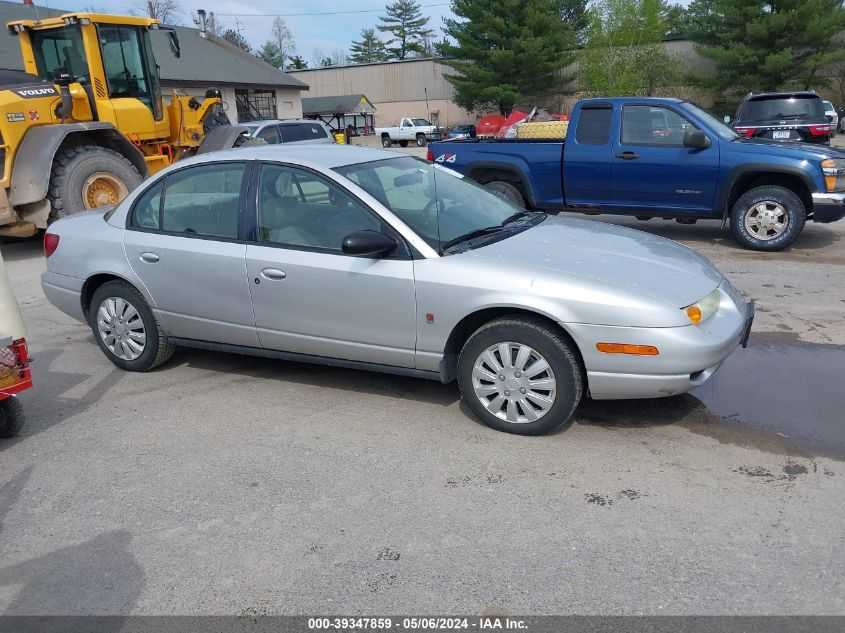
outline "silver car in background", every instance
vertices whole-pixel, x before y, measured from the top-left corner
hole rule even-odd
[[[410,375],[459,384],[464,400],[479,418],[495,429],[522,434],[546,433],[567,424],[583,395],[596,399],[651,398],[680,394],[705,382],[736,347],[746,341],[754,310],[707,259],[673,241],[614,225],[522,210],[453,172],[415,158],[378,150],[340,146],[283,146],[219,152],[182,161],[152,178],[113,210],[76,216],[53,223],[46,236],[47,268],[42,280],[46,296],[56,307],[90,326],[102,351],[118,368],[142,372],[167,361],[179,345]]]
[[[285,143],[308,144],[330,144],[335,142],[332,130],[324,122],[307,119],[290,119],[288,120],[269,120],[255,121],[243,123],[248,129],[251,137],[258,138],[271,145]]]
[[[831,137],[835,137],[836,133],[840,130],[839,123],[839,117],[835,107],[832,102],[824,100],[823,105],[825,110],[825,114],[830,120],[830,125]]]

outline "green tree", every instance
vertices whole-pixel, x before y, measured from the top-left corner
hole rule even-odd
[[[286,69],[300,70],[308,68],[308,62],[298,54],[289,58],[289,63]]]
[[[449,59],[443,61],[456,72],[444,75],[455,88],[455,103],[468,110],[495,109],[507,116],[521,100],[531,98],[537,105],[544,105],[547,98],[559,96],[567,91],[571,80],[562,70],[572,63],[577,39],[577,26],[560,18],[562,8],[568,1],[583,8],[583,0],[534,0],[530,2],[513,2],[509,0],[453,0],[451,7],[456,18],[444,19],[447,39],[437,44],[437,50]]]
[[[712,89],[740,94],[745,92],[787,89],[807,89],[826,85],[827,80],[819,71],[826,66],[845,60],[845,46],[837,35],[845,29],[845,11],[842,0],[780,0],[776,2],[749,2],[745,0],[694,0],[689,7],[690,21],[689,35],[698,45],[698,50],[716,63],[716,72],[702,82]]]
[[[271,40],[267,40],[255,53],[258,58],[277,68],[281,68],[285,61],[279,48],[278,44]]]
[[[349,59],[354,63],[369,63],[382,61],[386,61],[389,57],[384,44],[377,36],[373,28],[361,30],[361,39],[351,42]]]
[[[226,29],[223,34],[222,38],[246,52],[251,52],[251,47],[241,33],[233,29]]]
[[[663,37],[672,38],[681,38],[686,36],[688,29],[688,15],[686,7],[680,4],[673,4],[663,1],[661,12],[666,29]]]
[[[387,51],[394,59],[405,59],[414,53],[419,54],[425,53],[424,42],[431,39],[435,31],[426,27],[430,19],[422,16],[420,5],[414,0],[398,0],[385,7],[386,15],[378,17],[381,24],[375,27],[381,32],[390,34],[390,38],[386,43]]]
[[[676,90],[684,75],[685,64],[683,60],[668,53],[662,42],[668,28],[662,0],[596,0],[588,10],[589,20],[587,41],[580,58],[580,76],[582,89],[590,96],[666,96]]]

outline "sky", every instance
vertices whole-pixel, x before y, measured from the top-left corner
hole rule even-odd
[[[359,38],[362,28],[373,28],[378,22],[378,16],[383,15],[386,2],[377,0],[362,0],[358,2],[330,2],[326,0],[289,0],[283,3],[271,0],[178,0],[182,10],[182,25],[193,26],[192,19],[198,8],[214,13],[225,28],[239,28],[241,33],[253,47],[257,48],[269,38],[274,15],[282,15],[294,36],[298,53],[311,65],[312,51],[318,47],[327,57],[336,49],[348,49],[352,41]],[[47,0],[38,0],[37,4],[72,10],[92,9],[103,10],[108,13],[126,14],[134,0]],[[424,15],[430,17],[429,25],[437,30],[439,39],[443,16],[451,15],[448,0],[419,0]],[[334,15],[289,15],[285,14],[332,13],[343,10],[352,11],[373,10],[368,13],[345,13]]]

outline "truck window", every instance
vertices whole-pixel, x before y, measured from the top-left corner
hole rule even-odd
[[[683,145],[683,138],[685,130],[692,125],[685,118],[668,108],[645,105],[624,106],[622,116],[622,144],[673,146],[678,147]]]
[[[577,124],[575,139],[578,144],[603,145],[608,142],[610,133],[612,114],[612,108],[603,106],[601,107],[588,107],[582,108]]]
[[[30,35],[39,76],[42,80],[50,82],[54,80],[56,71],[60,68],[66,69],[71,75],[74,81],[86,84],[90,82],[88,65],[84,49],[82,36],[79,25],[74,25],[43,31],[33,30]]]

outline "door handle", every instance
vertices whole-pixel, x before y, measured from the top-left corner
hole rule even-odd
[[[633,160],[639,158],[639,154],[631,151],[624,151],[626,152],[617,153],[615,157],[625,160]]]
[[[266,268],[261,271],[261,275],[266,279],[271,280],[282,280],[286,278],[286,273],[278,269],[272,268]]]
[[[160,259],[158,255],[154,253],[150,252],[143,252],[139,255],[141,260],[147,263],[157,263]]]

